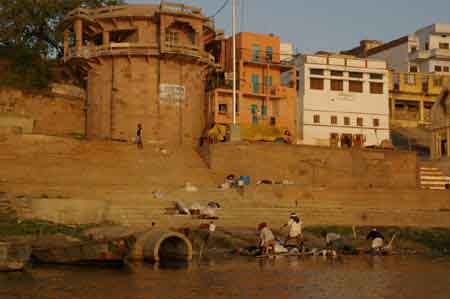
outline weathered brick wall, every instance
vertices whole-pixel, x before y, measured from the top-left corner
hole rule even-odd
[[[88,136],[95,138],[110,138],[124,140],[131,140],[135,137],[137,124],[142,123],[144,141],[162,141],[179,144],[190,144],[198,141],[205,127],[205,93],[203,67],[196,64],[174,60],[160,60],[157,58],[115,57],[111,59],[105,59],[102,64],[97,65],[89,72],[88,87],[89,102],[88,123]],[[160,84],[171,84],[185,87],[185,99],[183,103],[171,103],[160,100],[159,89]]]
[[[54,135],[67,134],[71,134],[75,133],[80,134],[84,133],[85,122],[84,105],[84,99],[61,94],[64,90],[59,87],[59,95],[51,94],[47,95],[41,94],[31,94],[18,90],[14,89],[0,88],[0,119],[4,119],[4,126],[13,127],[22,127],[24,133],[47,134]],[[24,127],[24,123],[28,124]]]
[[[406,152],[373,150],[347,150],[310,146],[298,146],[263,143],[265,144],[232,145],[222,144],[212,145],[210,149],[209,163],[212,170],[225,176],[232,173],[239,175],[250,175],[253,181],[264,179],[277,180],[290,180],[300,184],[311,185],[323,185],[331,187],[358,188],[392,188],[397,189],[416,188],[417,162],[415,154]]]

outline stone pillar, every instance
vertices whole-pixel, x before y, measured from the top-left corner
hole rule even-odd
[[[63,42],[64,52],[64,57],[67,57],[69,54],[69,31],[70,30],[66,29],[64,31],[63,40],[64,38]]]
[[[424,111],[424,103],[423,99],[419,101],[419,108],[420,114],[419,123],[423,123],[425,122]]]
[[[104,31],[102,35],[102,42],[103,46],[109,46],[110,44],[110,32],[108,31]]]
[[[75,47],[78,52],[81,48],[83,44],[83,27],[82,20],[78,19],[74,21],[75,40]]]
[[[395,114],[395,102],[396,102],[394,98],[391,98],[391,112],[390,119],[393,120],[394,120]]]
[[[447,156],[450,157],[450,127],[447,127]]]

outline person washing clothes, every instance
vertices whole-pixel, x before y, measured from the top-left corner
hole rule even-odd
[[[366,240],[372,240],[372,245],[371,243],[372,250],[379,251],[383,248],[384,244],[384,239],[385,239],[382,233],[381,233],[375,228],[373,228],[369,233],[366,238]]]
[[[267,223],[263,222],[258,225],[259,237],[260,244],[261,250],[261,255],[264,255],[268,253],[268,249],[272,247],[272,252],[275,252],[275,247],[276,243],[274,234],[268,226]]]
[[[302,232],[302,223],[300,219],[296,214],[297,213],[291,213],[289,219],[288,223],[282,226],[281,229],[283,229],[288,226],[289,231],[288,235],[284,243],[285,247],[287,245],[288,241],[292,240],[296,240],[296,244],[298,244],[302,241],[303,237]]]

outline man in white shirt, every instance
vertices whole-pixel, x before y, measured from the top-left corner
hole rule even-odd
[[[287,224],[283,225],[281,229],[288,227],[289,231],[288,236],[284,244],[286,245],[290,240],[296,240],[298,244],[299,243],[301,242],[303,238],[302,231],[302,223],[300,219],[295,213],[291,213],[290,218]]]

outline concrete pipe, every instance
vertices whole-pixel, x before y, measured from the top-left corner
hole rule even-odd
[[[145,259],[154,262],[158,262],[162,260],[179,260],[188,261],[192,260],[192,245],[188,238],[182,234],[174,232],[159,230],[152,230],[136,236],[136,243],[132,254],[132,258],[137,259]]]

